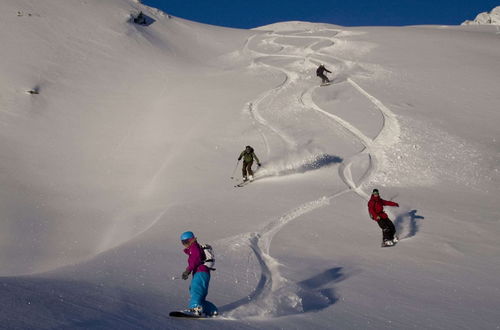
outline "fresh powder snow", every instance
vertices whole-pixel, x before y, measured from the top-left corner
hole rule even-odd
[[[184,20],[131,0],[44,0],[3,0],[0,4],[0,176],[2,184],[0,191],[0,328],[13,329],[95,328],[117,329],[500,329],[500,151],[500,45],[498,28],[492,25],[379,27],[345,27],[323,23],[283,22],[248,30],[223,28]],[[200,321],[169,318],[168,312],[187,308],[189,282],[179,279],[187,264],[178,235],[190,229],[201,243],[211,243],[217,256],[217,270],[212,273],[208,298],[219,307],[221,317]],[[401,240],[394,248],[380,248],[382,231],[368,215],[367,202],[373,188],[379,188],[382,198],[398,202],[400,208],[386,207]],[[242,163],[236,160],[246,145],[251,145],[263,164],[255,173],[255,181],[240,188]],[[331,85],[323,86],[314,71],[322,63],[330,72]],[[140,11],[146,24],[133,23]]]

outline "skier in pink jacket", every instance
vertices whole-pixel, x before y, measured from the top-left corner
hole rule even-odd
[[[212,303],[206,300],[210,279],[210,268],[205,265],[205,254],[202,248],[198,243],[196,238],[191,230],[181,234],[181,241],[185,248],[184,251],[188,256],[188,266],[182,274],[182,279],[187,280],[192,273],[192,281],[189,289],[190,293],[189,309],[184,313],[190,313],[196,316],[214,316],[218,315],[217,307]]]

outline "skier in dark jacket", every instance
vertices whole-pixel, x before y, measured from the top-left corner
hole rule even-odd
[[[242,176],[244,181],[250,180],[251,182],[253,179],[253,172],[251,168],[252,167],[254,158],[257,162],[257,164],[260,168],[261,164],[257,156],[255,155],[254,150],[251,146],[246,146],[244,151],[242,151],[238,159],[238,161],[242,159],[243,158]]]
[[[325,76],[325,71],[329,73],[331,73],[331,71],[327,70],[323,64],[322,64],[317,68],[316,73],[316,75],[322,79],[322,84],[329,83],[330,81],[326,75]]]
[[[398,237],[394,235],[396,231],[393,222],[389,219],[387,214],[384,211],[384,206],[392,206],[399,207],[399,204],[391,201],[387,201],[380,198],[378,189],[373,189],[371,197],[368,203],[368,207],[369,213],[372,219],[377,222],[383,233],[383,241],[382,246],[391,246],[398,241]]]

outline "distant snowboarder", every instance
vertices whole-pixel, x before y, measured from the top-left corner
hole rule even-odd
[[[218,315],[217,307],[212,303],[206,300],[210,279],[210,272],[211,268],[205,264],[205,256],[204,251],[198,242],[193,232],[188,231],[181,234],[180,239],[185,248],[184,251],[188,256],[188,266],[182,274],[182,279],[187,280],[192,273],[192,278],[189,290],[190,290],[190,298],[188,310],[180,312],[187,317],[196,317],[209,316],[209,317]],[[180,316],[178,315],[170,314],[173,316]]]
[[[254,159],[258,162],[257,163],[258,167],[262,166],[258,158],[254,152],[254,149],[250,146],[246,146],[244,151],[242,151],[238,159],[238,161],[242,159],[243,157],[243,162],[242,171],[243,181],[245,182],[248,180],[253,181],[253,172],[251,167],[252,167]]]
[[[368,207],[369,213],[372,219],[377,222],[380,228],[382,229],[383,237],[382,247],[394,245],[398,240],[397,236],[394,235],[396,231],[393,222],[389,219],[387,214],[384,211],[384,206],[392,206],[399,207],[399,204],[391,201],[387,201],[380,198],[378,189],[373,189],[371,197],[368,203]]]
[[[329,78],[325,75],[325,72],[331,73],[331,71],[327,70],[324,65],[325,64],[321,64],[317,69],[316,71],[316,75],[322,79],[322,84],[326,84],[330,83],[330,82]]]

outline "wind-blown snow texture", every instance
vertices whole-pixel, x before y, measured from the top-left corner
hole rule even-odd
[[[302,22],[279,23],[253,30],[227,29],[181,20],[131,0],[42,1],[4,0],[0,3],[0,158],[0,248],[1,326],[7,328],[179,328],[219,329],[381,329],[494,329],[500,327],[499,163],[500,45],[495,26],[344,27]],[[217,253],[217,269],[213,274],[208,298],[219,306],[223,316],[216,320],[193,322],[169,318],[168,312],[186,307],[189,283],[177,279],[187,265],[178,234],[193,229],[201,242],[211,243]],[[387,208],[402,241],[394,248],[380,249],[381,229],[368,216],[366,204],[373,187],[379,188],[384,198],[399,202],[401,208]],[[236,189],[231,179],[241,149],[250,143],[263,163],[252,184]],[[322,62],[331,71],[332,85],[321,88],[314,70]],[[143,10],[148,26],[133,25],[130,16]]]

